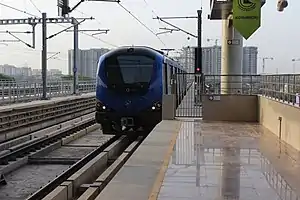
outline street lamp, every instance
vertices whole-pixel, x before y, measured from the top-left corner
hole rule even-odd
[[[296,63],[294,63],[300,61],[300,58],[296,58],[298,59],[292,59],[293,67],[293,73],[295,73]]]
[[[262,59],[263,61],[262,70],[263,75],[265,71],[265,60],[274,60],[274,58],[272,57],[263,57]]]

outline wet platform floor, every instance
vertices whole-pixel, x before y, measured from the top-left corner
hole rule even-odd
[[[206,122],[199,120],[183,121],[183,123],[171,156],[169,161],[169,165],[167,170],[158,196],[158,200],[199,200],[253,200],[299,200],[300,182],[299,157],[299,153],[291,147],[278,141],[277,137],[264,128],[259,125],[253,124]]]

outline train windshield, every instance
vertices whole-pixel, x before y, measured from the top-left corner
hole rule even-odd
[[[108,84],[116,86],[124,85],[131,86],[138,84],[144,86],[149,84],[151,80],[153,69],[155,63],[155,59],[148,56],[142,55],[132,55],[134,54],[126,55],[117,55],[106,58],[106,65],[105,69],[107,77]]]

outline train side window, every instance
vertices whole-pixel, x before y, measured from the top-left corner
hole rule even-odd
[[[181,96],[181,78],[182,76],[181,71],[182,70],[178,69],[177,83],[178,87],[178,92],[180,98]]]
[[[179,92],[179,88],[178,81],[179,83],[178,79],[179,75],[178,76],[179,69],[177,68],[175,68],[175,72],[176,86],[176,91],[178,96]]]
[[[174,66],[169,65],[169,71],[170,73],[169,80],[170,78],[169,83],[170,87],[171,86],[171,82],[173,75],[173,69],[172,71],[173,67]]]
[[[171,67],[168,63],[167,66],[167,71],[168,75],[167,78],[167,82],[168,92],[167,90],[168,93],[166,94],[171,94],[171,87],[170,83],[172,74],[171,73],[170,67]]]
[[[163,83],[164,86],[163,86],[165,90],[165,94],[168,94],[168,80],[167,79],[168,75],[167,68],[167,64],[164,64],[163,69],[164,67],[164,75],[163,80],[164,78]]]

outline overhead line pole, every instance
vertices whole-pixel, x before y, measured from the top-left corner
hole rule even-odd
[[[202,10],[197,10],[198,18],[198,38],[197,36],[198,41],[196,42],[198,42],[197,49],[198,47],[197,54],[197,67],[199,67],[201,71],[200,76],[200,92],[202,92],[204,88],[204,81],[202,61]],[[202,95],[200,95],[200,102],[202,102]]]
[[[47,20],[47,15],[46,13],[42,13],[42,62],[41,60],[42,66],[42,84],[43,88],[42,93],[42,99],[45,100],[47,99],[47,23],[46,18]]]
[[[108,34],[106,33],[110,30],[108,29],[93,29],[79,30],[78,24],[79,25],[78,21],[75,18],[72,22],[74,29],[73,31],[71,30],[64,30],[67,32],[72,32],[74,33],[74,39],[73,43],[74,47],[73,52],[73,95],[78,94],[78,66],[79,48],[79,39],[78,32],[99,32],[92,35],[101,34]]]
[[[96,2],[94,1],[103,2],[109,2],[120,3],[120,0],[80,0],[72,9],[69,5],[69,0],[58,0],[58,5],[57,3],[58,8],[58,12],[61,16],[65,17],[70,13],[76,9],[80,4],[86,1],[92,1]]]
[[[197,16],[193,16],[169,17],[161,17],[157,16],[156,18],[152,18],[159,20],[168,25],[191,36],[195,38],[197,38],[197,53],[196,57],[197,62],[195,63],[198,69],[198,67],[199,67],[201,71],[200,76],[200,80],[197,79],[197,77],[195,77],[195,81],[198,83],[200,83],[200,90],[203,90],[203,86],[202,88],[203,83],[203,79],[202,62],[202,10],[197,10]],[[198,34],[196,35],[193,34],[171,23],[166,21],[165,19],[198,19]],[[200,101],[202,101],[201,96],[200,94]]]
[[[34,26],[38,24],[42,24],[42,57],[41,55],[42,61],[41,59],[42,67],[42,86],[43,84],[42,98],[40,99],[44,100],[48,99],[47,96],[47,39],[53,38],[55,36],[59,34],[55,34],[51,37],[47,38],[47,24],[50,23],[54,24],[63,23],[72,23],[75,18],[47,18],[47,14],[46,13],[42,13],[42,18],[34,18],[14,19],[1,19],[0,21],[0,25],[24,25],[28,24],[33,26],[33,32],[35,32]],[[35,33],[33,36],[33,43],[32,48],[34,48],[35,44]],[[93,18],[76,18],[79,20],[84,20],[91,19]],[[24,43],[28,46],[27,43],[23,42]]]
[[[78,20],[74,19],[73,18],[72,23],[74,26],[74,48],[73,55],[74,53],[73,60],[73,77],[74,75],[73,82],[73,94],[77,94],[78,92],[78,71],[77,73],[78,67],[78,54],[79,50],[78,43],[78,35],[79,29],[78,24],[79,26]],[[69,5],[69,0],[58,0],[58,14],[63,17],[65,17],[70,13],[76,9],[80,4],[86,1],[90,1],[109,2],[120,3],[120,0],[80,0],[72,9]],[[109,30],[110,29],[105,29],[103,30],[99,29],[97,30],[82,30],[79,32],[86,32],[95,31],[99,33],[92,34],[94,35],[92,36],[99,34],[107,34]],[[70,31],[66,30],[64,31],[68,32]]]

